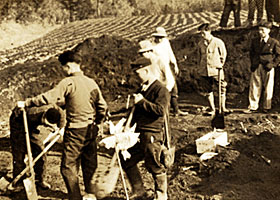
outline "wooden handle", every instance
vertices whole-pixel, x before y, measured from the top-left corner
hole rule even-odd
[[[35,173],[33,167],[33,160],[31,147],[29,133],[28,126],[27,115],[24,107],[22,108],[23,114],[23,118],[25,133],[26,143],[27,149],[28,163],[31,176],[34,176],[35,178]]]
[[[169,129],[167,117],[167,115],[165,112],[164,117],[164,129],[166,137],[166,144],[168,149],[170,149],[171,145],[170,142]]]
[[[135,110],[135,106],[133,106],[131,110],[127,120],[126,123],[124,130],[125,131],[127,131],[130,127],[131,122],[132,120],[133,114]]]

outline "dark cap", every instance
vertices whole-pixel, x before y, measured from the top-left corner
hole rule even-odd
[[[68,62],[74,62],[78,64],[80,64],[82,62],[82,58],[79,54],[72,51],[68,51],[70,50],[66,51],[61,54],[60,54],[58,59],[61,64],[64,65]]]
[[[58,122],[60,122],[61,115],[59,111],[57,109],[53,108],[50,108],[46,111],[45,116],[46,119],[49,123],[54,124],[58,124]]]
[[[144,57],[140,57],[138,58],[133,62],[131,63],[131,67],[134,71],[146,66],[151,65],[151,60]]]
[[[209,23],[205,23],[201,24],[198,28],[198,31],[209,31],[210,30]]]
[[[273,23],[269,22],[266,21],[261,23],[260,22],[259,27],[264,27],[270,29],[272,28],[272,24]]]

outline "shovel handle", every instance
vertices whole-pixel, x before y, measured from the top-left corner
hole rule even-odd
[[[33,161],[32,164],[32,169],[34,165],[50,148],[57,142],[57,141],[60,137],[60,135],[57,135],[44,149]],[[30,168],[28,165],[21,173],[17,175],[17,177],[7,186],[10,187],[16,184],[20,179]]]
[[[133,106],[129,114],[128,118],[126,122],[126,124],[124,128],[124,131],[128,130],[130,126],[132,120],[133,114],[135,110],[135,106]]]
[[[23,118],[25,133],[26,144],[27,148],[28,162],[30,173],[32,177],[35,177],[35,173],[33,167],[33,160],[31,147],[30,140],[29,132],[28,128],[28,124],[26,111],[24,105],[25,104],[21,105],[20,102],[18,105],[20,106],[23,112]]]

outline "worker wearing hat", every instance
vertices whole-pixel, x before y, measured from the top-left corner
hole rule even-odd
[[[37,106],[26,108],[28,122],[28,126],[30,137],[32,152],[33,157],[37,157],[41,153],[45,147],[43,142],[46,137],[52,132],[53,132],[58,128],[62,129],[66,124],[66,118],[63,110],[59,107],[50,103],[49,105],[46,105],[38,107]],[[25,133],[23,117],[21,109],[17,107],[15,107],[10,117],[10,129],[11,133],[10,137],[12,150],[13,160],[13,177],[15,178],[26,166],[24,160],[26,152]],[[51,187],[49,183],[46,182],[46,175],[45,177],[47,156],[45,153],[36,163],[34,167],[36,184],[44,189],[48,189]],[[21,179],[16,186],[15,190],[23,189],[23,184]]]
[[[251,66],[251,74],[249,92],[249,106],[245,113],[249,113],[256,112],[259,107],[259,102],[262,91],[264,91],[263,96],[264,99],[263,104],[263,110],[266,114],[271,108],[272,99],[273,95],[275,67],[279,65],[280,61],[280,46],[278,41],[269,35],[272,25],[270,22],[264,22],[259,25],[259,36],[251,40],[250,54]]]
[[[168,37],[167,33],[163,27],[156,27],[156,32],[152,34],[152,36],[154,40],[154,45],[153,52],[163,61],[164,65],[169,66],[172,72],[173,69],[174,73],[173,76],[175,81],[174,86],[171,91],[171,106],[173,109],[175,116],[182,115],[186,115],[189,113],[185,112],[184,112],[179,109],[178,100],[178,89],[176,81],[176,75],[180,74],[179,73],[179,70],[176,59],[169,41],[167,37]]]
[[[131,155],[131,158],[124,161],[122,158],[122,165],[132,186],[132,190],[133,194],[131,199],[141,198],[146,199],[147,196],[143,186],[142,178],[137,165],[141,160],[145,161],[146,169],[151,173],[154,180],[155,188],[155,199],[160,200],[167,200],[167,169],[162,162],[162,145],[164,142],[164,134],[163,130],[164,120],[164,115],[168,110],[170,99],[170,94],[165,86],[160,81],[156,79],[152,71],[151,60],[144,57],[141,57],[131,64],[132,68],[140,79],[142,84],[138,94],[134,94],[135,102],[135,109],[131,124],[137,123],[135,132],[140,133],[140,142],[128,150]]]
[[[216,83],[218,83],[218,71],[220,68],[221,80],[221,99],[222,111],[226,113],[231,112],[226,107],[226,89],[227,83],[224,78],[224,73],[223,66],[224,66],[227,54],[226,48],[224,43],[220,38],[215,37],[211,34],[210,25],[206,23],[199,25],[198,30],[202,39],[198,44],[199,64],[198,69],[198,73],[201,77],[201,85],[204,91],[202,92],[206,93],[210,107],[210,109],[208,112],[209,115],[215,115],[215,106],[213,88]]]
[[[169,92],[171,92],[175,84],[175,79],[170,68],[170,66],[165,64],[160,58],[160,57],[155,54],[153,50],[154,46],[150,40],[143,40],[139,42],[139,44],[140,48],[138,52],[140,55],[145,57],[151,60],[151,67],[152,71],[157,79],[165,85]]]

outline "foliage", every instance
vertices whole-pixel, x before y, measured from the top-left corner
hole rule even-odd
[[[14,20],[17,22],[26,23],[40,22],[52,24],[63,24],[69,22],[97,17],[116,16],[128,16],[148,14],[158,15],[161,14],[194,12],[209,11],[219,11],[223,9],[223,0],[172,0],[168,1],[156,0],[25,0],[1,0],[0,5],[0,20]],[[247,0],[242,0],[242,8],[246,9]]]

